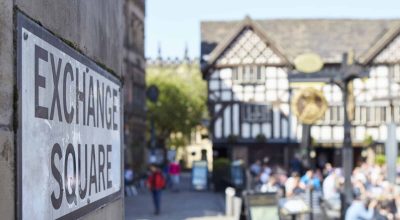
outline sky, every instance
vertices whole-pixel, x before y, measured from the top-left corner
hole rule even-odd
[[[186,47],[190,57],[195,58],[200,57],[200,22],[214,20],[241,20],[247,15],[254,19],[293,18],[362,18],[366,19],[383,18],[400,18],[400,0],[165,0],[164,0],[146,0],[145,52],[146,57],[151,58],[157,57],[160,46],[162,57],[182,58]]]

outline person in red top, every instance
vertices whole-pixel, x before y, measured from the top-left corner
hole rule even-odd
[[[157,216],[160,212],[161,200],[161,191],[165,186],[165,179],[158,167],[152,164],[150,167],[151,174],[148,178],[147,183],[148,188],[151,190],[152,194],[153,201],[155,208],[155,213]]]
[[[180,165],[176,162],[174,161],[170,163],[168,172],[170,176],[172,183],[172,190],[177,191],[179,190],[178,186],[180,181],[180,174],[181,170]]]

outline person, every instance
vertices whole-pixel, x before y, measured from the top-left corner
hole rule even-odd
[[[308,170],[302,177],[300,180],[302,188],[305,190],[305,189],[310,187],[314,190],[316,191],[320,191],[321,189],[321,183],[318,177],[314,174],[313,170]]]
[[[291,177],[288,178],[285,184],[285,188],[286,196],[288,197],[297,196],[303,193],[304,193],[304,191],[300,186],[300,177],[298,173],[294,172],[293,172],[291,176]]]
[[[250,172],[253,177],[257,177],[261,172],[261,162],[260,160],[256,160],[250,167]]]
[[[125,190],[125,194],[128,196],[132,196],[137,194],[137,191],[133,184],[134,178],[134,174],[133,169],[129,166],[131,165],[126,164],[125,166],[124,173]]]
[[[376,200],[372,200],[368,205],[368,211],[365,207],[366,204],[365,204],[361,197],[361,192],[356,188],[353,192],[354,199],[350,206],[347,210],[345,216],[345,220],[359,220],[357,219],[369,220],[373,219],[374,215],[374,210],[377,205],[377,201]]]
[[[172,186],[172,190],[177,191],[179,191],[180,175],[181,169],[179,164],[175,161],[174,161],[170,163],[168,171],[169,176],[171,180]]]
[[[262,169],[260,176],[260,180],[261,184],[265,184],[267,183],[272,171],[270,167],[269,168],[268,163],[264,163]]]
[[[158,215],[160,214],[161,198],[161,192],[162,190],[165,186],[165,179],[162,173],[158,167],[156,165],[152,164],[151,166],[150,164],[150,171],[151,173],[148,178],[147,183],[149,189],[151,190],[152,194],[153,201],[155,209],[155,214]]]
[[[260,192],[264,193],[268,192],[266,193],[274,193],[278,192],[279,188],[279,186],[275,177],[276,176],[271,175],[270,178],[269,178],[267,183],[263,184],[262,185],[260,189]]]

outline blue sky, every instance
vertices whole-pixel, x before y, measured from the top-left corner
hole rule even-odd
[[[283,18],[393,18],[400,18],[400,0],[273,0],[168,0],[146,0],[146,23],[145,44],[146,57],[156,57],[158,53],[158,45],[161,45],[162,57],[183,57],[185,45],[188,45],[189,57],[199,57],[200,49],[200,21],[209,20],[234,20],[243,19],[247,14],[254,19]]]

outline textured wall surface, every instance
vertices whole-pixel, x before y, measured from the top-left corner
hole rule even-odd
[[[16,163],[15,158],[17,146],[16,137],[18,115],[16,110],[18,106],[18,92],[16,88],[16,83],[14,41],[14,16],[17,9],[43,26],[87,56],[112,72],[122,79],[127,72],[126,59],[140,64],[144,59],[143,49],[140,45],[143,44],[143,33],[144,1],[118,0],[67,0],[0,0],[0,177],[0,207],[1,219],[15,219],[15,215],[17,206],[15,197],[16,187]],[[96,210],[86,215],[82,219],[124,219],[124,204],[123,199],[119,199]],[[127,22],[127,11],[142,15],[139,20],[142,26],[138,27],[136,22]],[[138,38],[139,48],[136,43],[132,48],[126,43],[129,37]],[[144,76],[144,71],[141,71],[140,76]],[[138,4],[130,4],[134,1]],[[125,57],[136,57],[131,59]],[[135,30],[140,30],[137,34]]]

